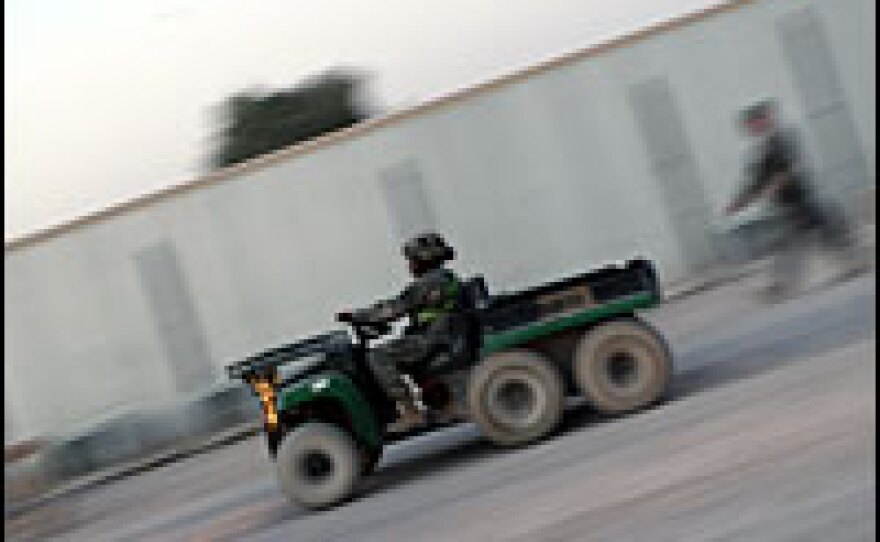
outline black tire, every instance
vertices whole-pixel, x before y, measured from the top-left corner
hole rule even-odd
[[[362,471],[360,456],[355,440],[344,430],[334,425],[321,422],[307,422],[285,436],[279,447],[276,460],[279,478],[283,490],[288,498],[293,502],[308,508],[321,508],[336,504],[349,497]]]
[[[602,413],[617,414],[635,411],[650,405],[661,399],[667,390],[672,368],[671,354],[667,344],[660,334],[649,325],[636,319],[614,321],[597,326],[587,331],[575,349],[573,364],[573,371],[577,385],[591,406]]]
[[[485,436],[496,445],[513,446],[532,442],[552,432],[559,424],[564,408],[564,382],[559,370],[551,361],[538,353],[526,350],[511,350],[491,355],[474,368],[470,378],[467,401],[471,417]]]

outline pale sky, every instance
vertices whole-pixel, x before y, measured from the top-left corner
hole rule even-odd
[[[171,185],[199,176],[212,127],[207,109],[232,92],[248,86],[287,87],[326,68],[341,65],[363,68],[373,73],[371,92],[385,110],[406,107],[629,32],[638,28],[714,4],[719,0],[258,0],[6,0],[5,5],[5,240]]]

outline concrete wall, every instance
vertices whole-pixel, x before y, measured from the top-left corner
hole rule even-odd
[[[101,419],[150,404],[166,404],[200,392],[222,378],[223,364],[266,347],[330,327],[335,309],[364,304],[399,287],[407,278],[397,247],[405,233],[430,225],[446,234],[460,251],[459,270],[485,273],[493,290],[517,288],[637,253],[656,259],[666,282],[684,278],[711,255],[711,226],[738,184],[745,143],[733,124],[734,112],[757,97],[778,97],[789,120],[802,126],[819,171],[848,172],[833,194],[852,194],[875,186],[875,6],[872,0],[757,1],[620,47],[610,48],[450,102],[263,168],[247,167],[229,178],[5,251],[5,389],[15,437],[70,432]],[[836,86],[830,92],[836,123],[826,126],[799,84],[780,32],[806,22],[819,25],[835,70]],[[845,134],[849,147],[829,150],[828,133]]]

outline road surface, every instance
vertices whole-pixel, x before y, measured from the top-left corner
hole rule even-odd
[[[568,414],[561,434],[529,448],[500,450],[483,442],[471,426],[460,426],[391,447],[375,476],[365,481],[353,502],[327,512],[306,512],[288,504],[281,495],[261,440],[254,438],[127,479],[66,497],[5,523],[6,537],[15,540],[215,540],[378,541],[405,540],[468,541],[607,540],[611,541],[762,540],[862,541],[875,539],[876,429],[875,277],[873,273],[850,282],[824,287],[778,306],[762,306],[754,301],[755,278],[742,281],[656,309],[647,316],[671,339],[677,361],[672,400],[658,407],[629,417],[602,419],[581,409]]]

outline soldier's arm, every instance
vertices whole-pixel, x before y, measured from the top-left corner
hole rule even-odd
[[[765,188],[764,179],[757,171],[757,167],[750,167],[746,176],[750,177],[750,182],[734,199],[726,209],[726,214],[732,214],[738,212],[752,203],[759,198],[762,192]]]
[[[380,301],[369,307],[357,310],[352,313],[352,316],[355,321],[367,323],[388,323],[399,319],[406,315],[411,309],[412,301],[412,288],[408,288],[399,295],[386,300]]]
[[[758,200],[772,196],[787,183],[797,158],[796,142],[789,135],[778,135],[771,140],[762,159],[748,168],[746,174],[750,181],[746,187],[727,208],[728,214],[736,212]]]
[[[770,176],[768,181],[755,198],[758,199],[768,197],[773,195],[785,185],[789,181],[790,177],[787,172],[777,172]]]

